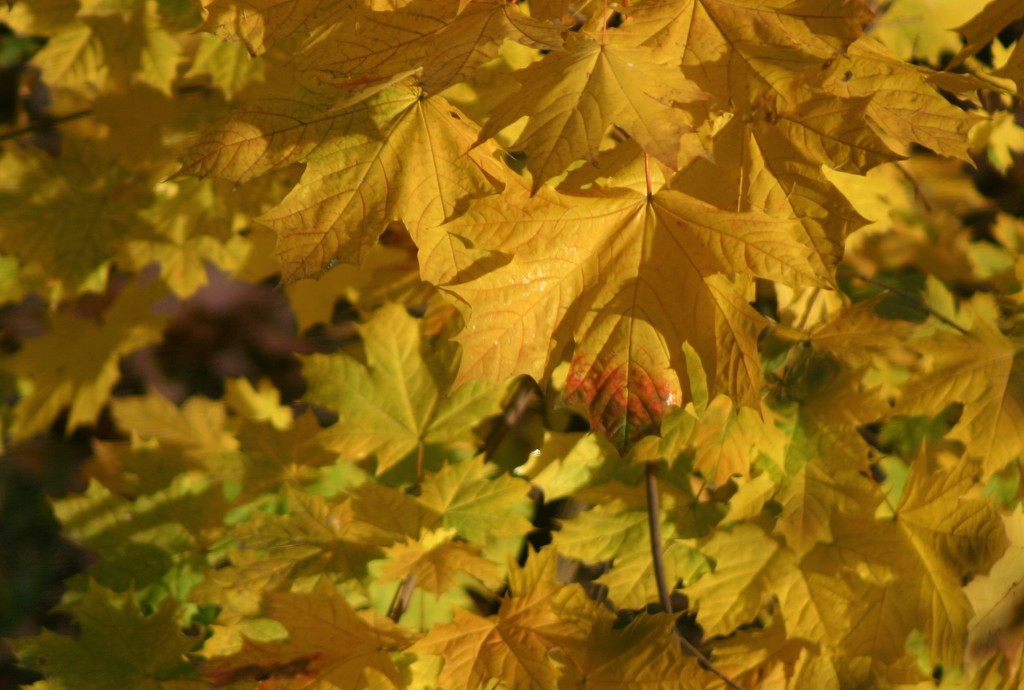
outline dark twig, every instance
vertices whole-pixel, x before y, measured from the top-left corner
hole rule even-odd
[[[94,109],[84,109],[59,116],[51,116],[47,115],[42,119],[27,126],[0,135],[0,142],[14,140],[26,135],[38,132],[50,130],[59,125],[94,115]],[[210,87],[203,85],[191,85],[174,88],[175,95],[186,95],[192,93],[203,93],[211,91]]]
[[[391,620],[397,623],[408,608],[415,589],[416,579],[414,575],[409,575],[403,579],[396,593],[390,608],[388,616]]]
[[[917,181],[906,168],[905,168],[898,162],[894,164],[896,168],[912,186],[916,197],[920,200],[926,211],[932,212],[933,208],[927,197]]]
[[[648,462],[645,466],[646,492],[650,544],[659,599],[663,609],[669,614],[673,613],[670,593],[668,588],[663,556],[660,523],[660,510],[658,486],[658,469],[656,463]]]
[[[877,286],[889,291],[898,296],[911,302],[935,318],[965,335],[970,335],[969,331],[941,313],[935,310],[918,297],[907,291],[882,279],[866,276],[847,266],[842,266],[838,271],[849,277],[853,277],[863,281]]]
[[[651,551],[660,603],[665,611],[670,615],[674,613],[671,601],[671,597],[666,578],[661,535],[657,464],[649,461],[645,466],[646,492],[649,531]],[[676,637],[685,650],[694,656],[703,667],[720,678],[733,690],[745,690],[714,665],[706,655],[682,635],[677,632]]]
[[[0,142],[14,140],[26,135],[48,130],[58,125],[87,117],[93,114],[93,109],[86,109],[58,117],[49,117],[43,120],[19,129],[0,134]]]
[[[483,452],[484,458],[489,460],[497,450],[503,440],[520,422],[529,408],[530,404],[536,395],[537,387],[531,378],[523,377],[519,382],[511,398],[505,407],[502,416],[489,433],[484,445]]]

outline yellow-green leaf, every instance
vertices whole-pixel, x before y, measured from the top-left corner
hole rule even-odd
[[[378,473],[388,469],[413,452],[434,444],[450,448],[472,448],[474,444],[473,428],[486,417],[499,411],[504,388],[491,382],[475,381],[448,392],[450,378],[443,362],[438,360],[421,337],[420,323],[397,305],[388,305],[377,311],[373,319],[361,328],[367,360],[366,365],[345,354],[311,356],[305,361],[304,372],[310,385],[306,398],[312,402],[334,410],[339,414],[339,421],[326,436],[326,444],[354,461],[373,455],[378,460]]]

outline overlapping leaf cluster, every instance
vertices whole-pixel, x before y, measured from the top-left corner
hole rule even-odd
[[[48,40],[20,70],[22,109],[0,158],[0,246],[4,301],[39,300],[50,305],[49,327],[4,360],[5,434],[15,444],[56,425],[69,432],[111,418],[117,436],[94,439],[88,491],[53,504],[68,536],[100,555],[95,567],[71,580],[63,606],[78,620],[78,637],[47,633],[11,642],[23,663],[45,675],[38,688],[479,688],[725,687],[724,676],[743,687],[1020,687],[1024,421],[1024,250],[1019,3],[897,0],[880,9],[859,0],[632,0],[628,2],[541,0],[245,0],[18,0],[4,20],[16,33]],[[358,314],[358,338],[301,360],[308,390],[299,404],[285,406],[268,382],[229,381],[223,400],[194,395],[177,406],[159,393],[114,396],[122,356],[161,340],[167,318],[217,274],[248,282],[280,277],[300,329],[332,322],[340,298]],[[659,610],[643,468],[660,473],[660,557],[680,616]],[[682,650],[677,635],[687,635],[714,662],[714,673]]]

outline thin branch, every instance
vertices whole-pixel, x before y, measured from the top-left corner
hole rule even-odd
[[[928,212],[932,212],[933,208],[916,179],[899,163],[893,163],[897,169],[908,181],[912,185],[916,197],[920,199],[924,207]]]
[[[844,265],[839,271],[849,277],[853,277],[887,290],[915,304],[935,318],[965,335],[970,335],[969,331],[941,313],[931,307],[916,296],[884,280],[866,276]]]
[[[58,117],[48,118],[44,121],[35,123],[22,128],[5,133],[0,135],[0,142],[18,139],[26,135],[51,129],[58,125],[93,115],[93,109],[86,109]]]
[[[667,581],[662,547],[658,483],[658,468],[656,463],[649,462],[645,464],[646,494],[650,543],[659,600],[664,610],[670,615],[674,614]],[[733,690],[745,690],[714,665],[704,653],[677,631],[676,638],[685,649],[698,660],[703,667],[720,678]]]
[[[535,382],[524,376],[519,382],[499,421],[493,428],[485,441],[483,451],[484,458],[489,460],[497,450],[503,440],[522,420],[536,394],[537,388]]]
[[[660,511],[657,474],[658,470],[656,463],[648,462],[645,466],[646,492],[650,544],[659,599],[663,609],[671,615],[673,610],[665,572],[660,525]]]
[[[94,115],[94,109],[84,109],[68,114],[54,117],[48,116],[42,121],[34,123],[19,129],[0,134],[0,142],[18,139],[23,136],[37,132],[49,130],[59,125]],[[204,85],[191,85],[174,88],[175,95],[186,95],[192,93],[203,93],[211,91],[211,87]]]
[[[390,607],[388,616],[393,622],[397,623],[408,608],[415,589],[416,579],[414,575],[409,575],[403,579],[399,587],[396,592],[395,597]]]
[[[812,310],[816,303],[822,289],[815,287],[809,297],[804,310],[795,328],[800,331],[804,330]]]

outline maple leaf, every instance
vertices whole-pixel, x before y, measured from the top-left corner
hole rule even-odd
[[[206,74],[210,76],[211,83],[222,91],[227,99],[231,100],[249,85],[263,81],[265,74],[264,62],[252,59],[243,44],[227,42],[214,35],[208,34],[203,36],[187,73],[186,77]]]
[[[146,285],[129,284],[98,321],[63,312],[56,313],[46,334],[28,341],[22,349],[5,363],[5,368],[16,375],[32,379],[32,389],[19,403],[10,432],[13,436],[24,437],[46,429],[66,406],[70,406],[66,427],[69,432],[80,426],[94,422],[120,375],[118,365],[121,356],[159,340],[165,318],[152,312],[153,303],[165,294],[165,289],[159,282]]]
[[[861,516],[840,516],[832,521],[836,544],[831,550],[848,571],[846,577],[855,599],[863,604],[851,618],[852,628],[843,643],[850,654],[869,654],[887,662],[899,657],[909,631],[921,628],[932,661],[958,668],[962,662],[971,607],[961,588],[962,579],[967,572],[986,572],[1008,547],[1005,529],[988,500],[963,497],[979,467],[966,459],[949,471],[930,473],[924,460],[915,462],[892,520],[866,520]]]
[[[163,602],[170,592],[186,592],[191,585],[188,574],[200,570],[205,559],[206,534],[220,526],[229,506],[218,485],[201,473],[193,471],[179,474],[165,486],[132,500],[122,498],[95,482],[91,482],[85,494],[70,496],[55,503],[54,511],[67,535],[96,553],[102,559],[85,573],[68,580],[68,587],[86,589],[86,578],[119,591],[132,590],[142,603],[148,606]]]
[[[823,85],[831,92],[846,98],[871,97],[865,114],[890,137],[903,144],[916,143],[927,147],[940,154],[970,161],[967,149],[967,132],[980,119],[952,105],[927,83],[928,72],[923,68],[916,68],[898,59],[877,42],[863,38],[850,46],[845,55],[834,60]]]
[[[12,23],[15,28],[32,34],[31,27],[37,23],[46,27],[46,33],[51,36],[44,48],[34,56],[34,61],[43,71],[49,84],[91,94],[100,91],[121,89],[136,80],[146,83],[169,95],[181,54],[181,47],[176,37],[164,28],[158,2],[154,0],[135,0],[110,7],[102,3],[69,4],[59,8],[43,6],[30,9],[27,16],[17,18]]]
[[[634,35],[633,40],[650,46],[659,52],[682,56],[682,67],[687,76],[722,103],[742,112],[749,110],[766,95],[774,95],[792,104],[799,100],[797,96],[809,76],[825,62],[840,53],[860,35],[869,14],[864,3],[846,0],[823,4],[806,0],[773,0],[753,5],[732,3],[719,0],[696,0],[692,2],[662,2],[642,3],[631,9],[622,28]]]
[[[963,590],[970,601],[974,614],[968,625],[968,660],[979,661],[998,649],[1010,659],[1018,658],[1023,641],[1020,615],[1023,591],[1020,584],[1024,581],[1024,510],[1018,505],[1017,509],[1008,516],[1002,516],[1009,543],[1007,550],[986,575],[977,575]]]
[[[496,539],[524,535],[532,529],[529,519],[533,506],[528,497],[529,488],[524,481],[502,474],[494,477],[495,467],[485,462],[481,456],[467,461],[446,464],[439,472],[427,474],[421,485],[419,503],[437,515],[437,520],[447,528],[455,529],[461,537],[474,544],[484,547]]]
[[[364,364],[347,355],[314,355],[305,361],[304,372],[311,385],[305,399],[339,412],[339,423],[325,436],[328,446],[354,461],[374,454],[378,462],[378,472],[386,471],[417,449],[422,453],[426,445],[439,444],[448,447],[473,447],[473,429],[486,417],[499,411],[504,388],[487,382],[474,382],[445,396],[447,374],[443,364],[430,355],[421,337],[419,322],[398,305],[391,304],[381,308],[361,330],[368,362]]]
[[[479,251],[485,249],[507,258],[507,263],[482,275],[444,285],[466,317],[466,327],[457,339],[463,350],[457,383],[481,378],[498,382],[518,373],[545,380],[568,341],[577,345],[565,393],[588,407],[592,428],[604,431],[621,450],[658,425],[666,406],[683,403],[682,344],[690,341],[712,381],[712,392],[725,392],[740,404],[758,407],[761,372],[755,344],[762,322],[746,303],[743,290],[726,278],[741,272],[800,283],[826,284],[811,262],[800,223],[761,215],[725,212],[669,189],[651,197],[622,189],[566,196],[544,187],[534,198],[518,185],[501,197],[480,199],[466,213],[440,229]],[[666,296],[662,285],[673,285],[671,297]]]
[[[528,462],[516,469],[516,474],[528,478],[532,484],[543,490],[545,500],[549,502],[569,496],[592,483],[608,465],[614,453],[599,435],[592,434],[547,432],[541,447],[531,455]]]
[[[773,458],[777,462],[781,462],[787,443],[786,435],[774,425],[773,420],[762,419],[754,410],[747,408],[734,409],[731,401],[726,396],[718,396],[698,412],[699,420],[687,444],[694,452],[692,469],[703,477],[717,485],[725,484],[732,476],[749,474],[751,465],[761,455]],[[683,449],[674,449],[668,457],[678,455]]]
[[[180,173],[200,176],[213,175],[241,182],[297,162],[308,162],[302,179],[281,203],[258,220],[279,232],[277,254],[285,264],[284,281],[320,275],[336,261],[360,264],[391,220],[402,220],[415,241],[424,229],[442,223],[465,198],[488,194],[499,188],[506,174],[491,145],[472,149],[478,129],[439,95],[425,100],[418,89],[393,87],[344,109],[336,105],[337,91],[301,93],[298,99],[278,99],[259,102],[233,114],[209,132],[187,155]]]
[[[367,671],[371,669],[381,674],[395,687],[402,687],[401,676],[390,655],[407,647],[412,642],[411,635],[388,620],[371,612],[365,614],[356,612],[332,584],[322,577],[310,593],[283,592],[270,594],[265,599],[266,613],[288,630],[288,640],[276,643],[260,642],[246,639],[242,650],[232,656],[209,659],[203,667],[204,674],[220,684],[254,676],[270,679],[279,684],[289,682],[291,687],[317,687],[341,690],[362,690],[369,687]]]
[[[10,644],[23,660],[47,673],[46,687],[55,690],[75,688],[82,690],[102,690],[110,687],[111,678],[128,687],[151,688],[155,690],[201,690],[209,685],[195,677],[194,670],[186,663],[185,654],[194,648],[198,641],[187,636],[178,623],[180,613],[175,602],[169,598],[153,613],[145,615],[133,594],[114,592],[92,582],[80,601],[66,607],[78,621],[79,633],[75,638],[46,630],[37,637],[11,640]]]
[[[966,40],[965,44],[949,64],[948,68],[952,69],[960,65],[969,57],[975,54],[991,41],[1005,28],[1012,22],[1024,16],[1019,4],[1011,0],[991,0],[982,10],[956,29]]]
[[[865,222],[852,207],[850,203],[821,172],[819,164],[809,161],[774,127],[749,126],[739,118],[731,118],[716,135],[711,150],[713,161],[699,156],[671,181],[671,187],[693,195],[719,208],[761,212],[797,219],[803,226],[807,242],[813,251],[809,259],[821,274],[828,275],[841,258],[845,238]],[[706,184],[709,179],[717,180],[715,184]]]
[[[941,408],[953,402],[961,402],[965,407],[960,419],[947,438],[968,442],[973,454],[984,459],[983,471],[986,478],[998,471],[1024,451],[1024,344],[1017,338],[1005,335],[994,325],[983,318],[978,321],[970,335],[938,333],[921,345],[931,358],[931,368],[928,373],[913,380],[906,386],[895,410],[896,414],[937,414]]]
[[[448,527],[423,533],[418,540],[409,539],[405,542],[393,545],[386,550],[388,558],[381,570],[380,581],[396,581],[408,577],[414,578],[415,585],[439,597],[459,585],[458,572],[466,573],[484,582],[496,582],[501,576],[502,569],[495,563],[479,556],[479,547],[451,540],[456,532]]]
[[[247,238],[232,233],[233,216],[239,210],[219,201],[229,185],[223,182],[187,180],[162,183],[156,190],[157,199],[143,215],[151,223],[152,231],[148,236],[129,239],[122,243],[120,253],[126,265],[142,270],[154,263],[159,264],[161,277],[178,296],[187,297],[209,283],[210,264],[227,273],[232,273],[241,267],[253,249]],[[137,111],[133,117],[141,117]]]
[[[205,20],[202,29],[228,40],[242,41],[251,55],[261,55],[275,43],[287,38],[303,29],[307,30],[318,21],[329,21],[331,17],[330,4],[320,0],[302,0],[298,2],[281,2],[277,0],[201,0]]]
[[[570,36],[565,51],[554,51],[516,75],[522,85],[520,92],[533,91],[542,94],[537,103],[517,92],[495,107],[480,137],[481,141],[496,134],[522,117],[529,116],[529,122],[515,143],[528,151],[527,167],[533,174],[533,192],[547,180],[562,173],[570,163],[581,158],[593,159],[605,131],[614,124],[623,128],[649,153],[672,168],[678,168],[681,136],[694,124],[690,115],[672,104],[699,100],[704,94],[686,79],[676,64],[655,61],[647,49],[614,43],[614,31],[610,43],[603,44],[587,37]]]
[[[774,532],[784,536],[787,545],[798,557],[802,557],[818,543],[831,543],[834,539],[831,523],[833,513],[841,511],[856,512],[854,508],[867,502],[867,488],[860,473],[848,468],[840,468],[834,457],[822,452],[825,461],[812,460],[805,462],[795,471],[788,475],[774,498],[782,507]]]
[[[279,430],[265,424],[242,424],[238,430],[237,436],[239,444],[238,465],[235,476],[239,479],[245,493],[251,495],[272,491],[284,485],[307,483],[319,477],[318,468],[336,461],[336,455],[322,447],[318,434],[320,427],[312,412],[299,417],[287,429]],[[212,460],[207,463],[219,476],[217,460]]]
[[[955,0],[900,0],[893,3],[877,16],[869,29],[870,34],[884,44],[902,60],[909,60],[913,57],[921,57],[931,64],[938,66],[943,52],[956,53],[961,47],[961,42],[952,28],[966,22],[978,9]]]
[[[52,157],[37,151],[9,156],[26,159],[20,167],[5,154],[5,167],[14,162],[13,170],[4,172],[19,182],[11,188],[0,186],[0,249],[19,258],[25,264],[38,263],[47,267],[47,274],[71,292],[101,285],[119,242],[124,237],[144,234],[148,224],[136,211],[150,196],[150,179],[113,163],[103,156],[97,143],[76,141],[64,145],[60,156]]]
[[[740,524],[731,529],[717,532],[699,551],[716,562],[714,571],[703,576],[685,591],[697,606],[697,621],[708,636],[725,635],[755,618],[770,601],[772,596],[777,596],[788,635],[837,645],[850,624],[842,605],[844,598],[836,596],[837,585],[827,577],[814,578],[799,567],[793,553],[781,546],[759,528],[750,524]]]
[[[1010,79],[1015,83],[1018,95],[1024,91],[1024,43],[1018,39],[1012,50],[1005,60],[997,69],[992,72],[993,75]]]
[[[330,83],[345,86],[385,81],[397,74],[418,70],[417,81],[427,94],[436,94],[452,84],[466,78],[481,65],[496,56],[503,40],[511,39],[536,48],[549,50],[561,47],[562,28],[527,16],[515,4],[490,0],[414,0],[384,12],[356,6],[344,20],[329,24],[311,37],[306,48],[296,59],[303,68],[312,69]]]
[[[237,650],[259,612],[259,593],[286,588],[290,582],[325,573],[363,592],[367,585],[363,580],[371,574],[371,583],[380,576],[378,565],[388,547],[417,539],[423,532],[438,527],[437,516],[405,493],[373,482],[366,482],[350,489],[349,493],[330,500],[287,486],[283,493],[287,501],[287,515],[270,515],[261,511],[253,512],[249,520],[228,530],[230,565],[208,573],[205,579],[189,597],[199,603],[215,602],[224,609],[219,621],[230,627],[219,630],[221,637],[215,647],[220,654]],[[427,559],[417,566],[422,569],[430,565]]]
[[[222,402],[196,396],[188,399],[178,406],[159,393],[152,392],[147,395],[118,398],[111,402],[113,416],[121,429],[141,439],[156,439],[164,446],[185,448],[199,455],[237,450],[238,443],[227,423],[227,412]]]
[[[672,616],[662,615],[638,616],[625,626],[616,625],[613,616],[596,602],[563,597],[558,603],[559,614],[570,616],[587,636],[583,639],[570,641],[564,649],[571,662],[564,665],[563,674],[559,679],[559,689],[584,688],[591,690],[637,690],[654,687],[668,687],[690,690],[708,687],[710,676],[703,674],[694,659],[684,654],[677,639]]]
[[[511,595],[504,597],[497,615],[487,618],[456,608],[454,621],[433,628],[410,648],[414,652],[441,656],[446,660],[439,679],[441,687],[480,688],[492,679],[499,679],[513,687],[531,690],[554,690],[557,686],[558,671],[548,656],[553,649],[580,635],[580,630],[569,621],[561,619],[553,610],[553,599],[562,588],[554,580],[555,555],[553,549],[546,549],[529,557],[525,571],[510,574]]]

